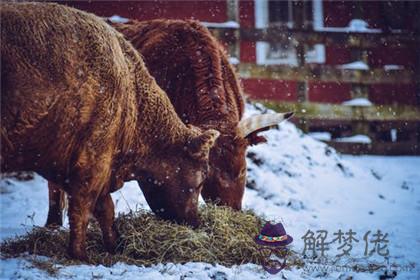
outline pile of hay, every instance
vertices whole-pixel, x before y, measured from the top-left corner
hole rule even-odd
[[[88,255],[92,264],[112,265],[117,262],[140,265],[150,265],[160,263],[182,263],[194,261],[199,262],[216,263],[228,266],[236,264],[249,263],[261,264],[265,258],[260,252],[253,239],[258,233],[265,221],[250,211],[242,212],[233,211],[228,207],[207,206],[200,208],[201,226],[196,229],[162,220],[149,212],[141,211],[120,216],[116,220],[116,225],[121,238],[119,242],[117,254],[111,255],[105,252],[102,243],[101,233],[98,226],[93,223],[88,232]],[[70,259],[66,252],[69,235],[68,231],[62,230],[50,230],[43,228],[34,228],[31,233],[3,242],[0,247],[2,255],[8,257],[15,257],[25,253],[51,257],[57,263],[69,265],[78,263]]]

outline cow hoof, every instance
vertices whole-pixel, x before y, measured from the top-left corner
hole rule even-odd
[[[111,245],[109,244],[105,246],[106,251],[111,254],[116,254],[116,245]]]
[[[107,252],[111,254],[115,254],[117,249],[117,242],[120,238],[120,236],[116,230],[114,229],[112,229],[110,233],[109,231],[109,235],[105,236],[104,237],[104,246]]]
[[[74,250],[71,248],[70,247],[68,252],[71,258],[78,260],[85,263],[89,263],[89,259],[86,253],[86,251],[82,250]]]
[[[104,246],[107,252],[111,254],[115,254],[116,252],[116,247],[117,249],[116,242],[115,240],[112,241],[110,241],[104,242]]]
[[[187,224],[194,229],[197,229],[200,225],[200,220],[197,218],[193,219],[191,219],[187,221]]]

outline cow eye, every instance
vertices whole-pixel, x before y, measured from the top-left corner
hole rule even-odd
[[[203,178],[207,178],[208,174],[208,169],[206,169],[202,171],[202,176]]]

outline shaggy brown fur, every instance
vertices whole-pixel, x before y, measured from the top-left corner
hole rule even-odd
[[[86,229],[91,212],[97,218],[102,229],[105,246],[110,252],[114,250],[116,233],[113,227],[114,208],[110,193],[121,187],[125,180],[136,179],[166,187],[159,191],[163,200],[173,202],[165,206],[166,217],[194,225],[198,224],[197,215],[197,201],[208,165],[208,153],[218,135],[218,131],[210,130],[204,132],[193,126],[187,127],[178,117],[169,100],[150,75],[137,51],[116,31],[96,16],[56,4],[27,3],[23,4],[1,4],[1,87],[2,91],[1,108],[1,171],[33,170],[51,182],[62,187],[69,194],[70,252],[75,258],[86,260]]]
[[[115,28],[123,34],[143,56],[150,73],[155,77],[158,83],[168,94],[177,112],[184,122],[200,124],[225,124],[223,128],[228,129],[228,126],[237,124],[242,116],[244,105],[238,82],[224,52],[223,48],[205,27],[196,21],[164,20],[153,20],[151,21],[131,21],[125,24],[112,24]]]

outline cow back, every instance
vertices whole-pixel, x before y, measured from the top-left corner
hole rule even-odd
[[[208,126],[216,128],[222,131],[236,126],[243,114],[244,106],[241,89],[238,80],[223,48],[205,27],[196,21],[161,20],[143,21],[145,22],[132,21],[127,24],[114,24],[115,28],[125,36],[143,56],[146,64],[150,72],[168,95],[178,114],[184,122],[200,126]]]

